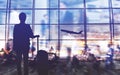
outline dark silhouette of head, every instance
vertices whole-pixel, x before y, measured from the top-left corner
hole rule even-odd
[[[20,24],[21,23],[25,23],[26,18],[26,14],[23,12],[22,11],[19,15]]]

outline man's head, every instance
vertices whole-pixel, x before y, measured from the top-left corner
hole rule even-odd
[[[19,14],[19,19],[21,23],[24,23],[26,19],[26,14],[22,12]]]

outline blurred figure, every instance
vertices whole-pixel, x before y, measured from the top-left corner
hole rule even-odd
[[[79,16],[78,20],[78,23],[84,23],[84,11],[83,10],[79,10],[78,18]]]
[[[49,25],[48,20],[48,16],[49,15],[45,14],[44,13],[43,18],[41,21],[41,25],[40,23],[41,27],[41,32],[40,30],[42,39],[41,41],[41,45],[46,48],[47,47],[47,43],[48,43],[46,39],[48,38],[48,33]],[[44,41],[44,39],[45,39],[45,40]]]
[[[35,46],[35,42],[32,42],[32,44],[30,48],[30,52],[32,55],[32,60],[35,56],[35,54],[34,53],[36,49]]]
[[[83,54],[88,55],[91,50],[87,44],[84,45],[84,50]]]
[[[6,55],[7,54],[8,54],[12,51],[13,41],[12,39],[8,39],[7,43],[6,43],[4,51]]]
[[[113,44],[108,44],[108,51],[106,55],[107,55],[106,60],[106,68],[108,69],[112,69],[114,64],[113,62],[113,58],[114,54]]]
[[[49,53],[53,53],[54,49],[52,45],[49,50]]]
[[[67,47],[67,53],[68,55],[67,57],[68,63],[71,59],[71,47]]]
[[[94,57],[100,57],[101,53],[100,46],[98,45],[96,45],[94,50],[93,48],[90,52],[96,56]]]
[[[117,46],[118,51],[120,51],[120,45],[118,43]]]
[[[13,40],[12,39],[8,39],[8,40],[5,46],[5,49],[3,49],[4,53],[4,60],[8,62],[10,62],[11,61],[14,56],[15,58],[14,53],[12,49],[14,48],[12,48],[13,46]]]
[[[46,36],[46,32],[48,28],[48,24],[49,26],[48,21],[48,16],[49,15],[45,14],[44,13],[43,18],[41,21],[41,32],[43,37]]]
[[[60,2],[60,19],[61,29],[67,28],[69,30],[73,30],[73,28],[71,27],[73,23],[73,13],[72,13],[65,8],[67,8],[67,4],[64,2]],[[70,26],[65,26],[68,25]]]
[[[32,30],[30,26],[30,24],[26,24],[25,22],[26,18],[26,14],[22,12],[22,13],[19,14],[19,17],[20,23],[15,25],[14,27],[13,36],[13,49],[16,53],[17,67],[17,69],[18,75],[22,75],[22,66],[21,68],[22,57],[23,55],[23,59],[24,65],[23,63],[24,69],[24,75],[28,75],[28,55],[29,51],[30,39],[28,38],[32,38],[39,37],[38,35],[36,36],[34,36]]]

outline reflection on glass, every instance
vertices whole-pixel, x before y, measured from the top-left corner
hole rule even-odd
[[[64,2],[60,2],[60,24],[69,24],[73,23],[73,17],[74,19],[73,13],[66,9],[68,7],[66,3]],[[64,9],[64,10],[63,11],[63,9]]]
[[[32,7],[33,3],[32,5],[33,1],[34,0],[10,0],[11,2],[11,8],[32,8]]]
[[[83,23],[84,23],[84,10],[82,9],[78,11],[76,15],[75,13],[77,19],[74,21],[78,20],[77,24],[78,22],[78,24]],[[87,22],[87,19],[86,20]]]
[[[70,9],[72,10],[64,9],[60,9],[60,11],[58,15],[58,10],[50,10],[50,24],[56,24],[61,23],[59,24],[64,25],[77,24],[84,23],[84,10],[82,9],[76,10],[78,9],[72,9],[74,10]],[[59,18],[59,19],[58,20],[58,18]]]
[[[88,9],[86,14],[87,16],[87,22],[90,23],[109,23],[109,18],[110,20],[109,15],[109,11],[104,9]]]
[[[110,39],[110,34],[109,25],[88,25],[87,29],[88,27],[87,31],[87,35],[88,39]]]
[[[73,23],[73,21],[74,17],[72,12],[67,10],[61,10],[60,13],[60,24],[68,24],[68,25]]]

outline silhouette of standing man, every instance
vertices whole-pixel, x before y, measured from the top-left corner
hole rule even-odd
[[[26,24],[25,22],[26,18],[26,14],[22,12],[22,13],[19,14],[19,17],[20,23],[15,25],[13,33],[13,50],[15,50],[16,54],[17,65],[17,69],[18,75],[22,75],[22,67],[21,66],[22,58],[23,56],[23,61],[24,71],[24,75],[28,75],[28,55],[29,49],[30,41],[29,37],[30,38],[40,37],[38,35],[34,36],[32,30],[30,26],[30,24]]]

